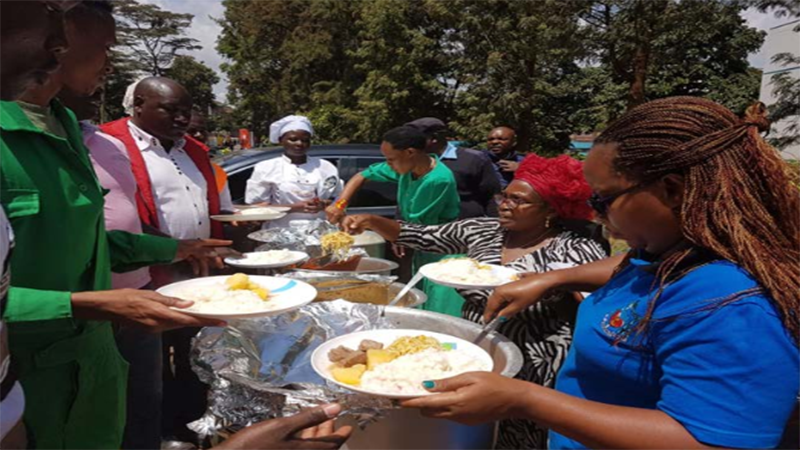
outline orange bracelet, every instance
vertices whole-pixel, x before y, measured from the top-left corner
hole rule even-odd
[[[341,210],[345,210],[348,204],[349,203],[347,199],[338,199],[335,204],[336,208]]]

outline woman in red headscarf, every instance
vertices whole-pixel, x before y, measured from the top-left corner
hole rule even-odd
[[[370,228],[390,241],[406,247],[444,254],[465,254],[482,263],[503,265],[524,272],[541,272],[575,266],[605,258],[607,254],[605,245],[576,230],[592,220],[592,211],[587,202],[592,192],[583,176],[581,163],[567,156],[547,159],[531,154],[521,162],[514,179],[498,197],[499,218],[472,218],[434,226],[411,224],[371,215],[356,215],[345,217],[342,226],[347,231],[355,234]],[[551,300],[538,302],[525,311],[510,318],[502,318],[498,331],[516,343],[523,352],[524,363],[518,378],[552,387],[558,370],[565,358],[572,339],[572,331],[577,303],[565,293],[553,293]],[[546,430],[529,421],[510,420],[501,422],[497,448],[544,448],[546,444]],[[491,290],[458,290],[466,300],[462,313],[463,317],[480,323]]]

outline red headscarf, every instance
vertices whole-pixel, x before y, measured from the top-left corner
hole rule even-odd
[[[520,164],[515,174],[514,180],[524,181],[529,184],[544,201],[552,208],[560,218],[589,220],[593,219],[593,211],[587,203],[592,191],[583,176],[582,163],[566,155],[562,155],[555,158],[545,158],[531,153]]]

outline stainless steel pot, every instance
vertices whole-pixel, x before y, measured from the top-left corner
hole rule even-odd
[[[354,450],[359,449],[487,449],[493,447],[495,432],[495,424],[488,424],[480,426],[467,426],[448,421],[422,417],[417,410],[388,410],[385,417],[361,430],[357,428],[352,437],[343,448]],[[481,332],[481,327],[475,323],[441,314],[406,308],[388,307],[386,315],[399,328],[410,328],[445,333],[469,340],[473,339]],[[490,353],[495,363],[495,371],[509,377],[515,376],[521,370],[523,358],[520,349],[508,339],[497,333],[492,333],[479,345]],[[350,420],[343,421],[352,424]]]

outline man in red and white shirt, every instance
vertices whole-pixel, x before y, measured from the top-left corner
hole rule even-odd
[[[126,147],[138,188],[136,200],[139,215],[146,232],[160,233],[177,239],[223,238],[221,223],[210,220],[210,215],[220,214],[220,197],[213,169],[205,146],[186,134],[192,115],[192,98],[185,88],[173,80],[161,77],[150,77],[139,81],[133,92],[133,116],[100,126],[104,132],[120,140]],[[183,426],[203,414],[205,407],[205,387],[192,372],[189,361],[190,343],[197,330],[188,328],[163,334],[165,354],[173,353],[174,375],[170,370],[164,381],[163,415],[166,426],[165,437],[173,436],[183,440],[190,440],[194,436]],[[154,287],[193,277],[187,266],[174,265],[167,267],[152,267],[151,271]],[[165,358],[165,365],[171,361]]]

